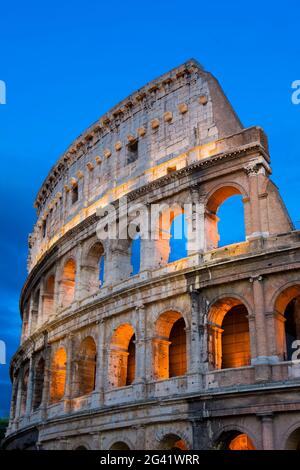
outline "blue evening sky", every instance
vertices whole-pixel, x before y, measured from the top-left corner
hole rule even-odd
[[[18,308],[19,293],[26,276],[27,236],[34,222],[33,200],[49,169],[72,140],[113,105],[147,82],[190,58],[194,57],[217,77],[245,126],[260,125],[265,129],[269,137],[274,179],[279,188],[294,221],[300,220],[299,201],[300,157],[300,107],[291,103],[291,83],[300,78],[300,43],[299,38],[300,4],[298,0],[289,0],[285,2],[249,1],[154,0],[150,2],[116,0],[112,2],[91,0],[79,1],[16,1],[2,3],[0,9],[0,79],[7,83],[7,105],[0,105],[1,208],[0,339],[7,341],[8,361],[19,343],[20,319]],[[7,366],[0,365],[0,416],[8,415],[10,390]]]

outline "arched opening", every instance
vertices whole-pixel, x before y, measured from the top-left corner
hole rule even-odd
[[[31,332],[34,332],[38,324],[39,311],[40,299],[40,289],[39,289],[35,291],[32,302],[31,317]]]
[[[51,369],[51,373],[50,396],[50,402],[55,403],[59,401],[64,397],[65,391],[66,375],[66,371],[67,355],[65,349],[62,347],[55,352],[52,360]]]
[[[73,302],[75,293],[75,288],[76,268],[76,264],[73,259],[69,259],[66,263],[64,267],[61,282],[61,303],[63,307],[67,307]]]
[[[184,451],[188,450],[188,447],[186,443],[182,438],[175,434],[169,434],[163,438],[160,445],[160,449],[163,450],[173,450]]]
[[[222,369],[243,367],[249,365],[251,361],[250,341],[248,315],[247,309],[238,299],[232,298],[227,298],[220,300],[213,305],[208,316],[208,340],[209,364],[216,369]]]
[[[29,371],[29,366],[25,366],[23,373],[21,388],[21,408],[20,413],[21,411],[21,416],[24,416],[26,412],[27,400],[28,391]]]
[[[110,447],[109,451],[110,450],[123,451],[130,450],[129,446],[124,442],[120,441],[115,443]]]
[[[102,287],[104,283],[104,278],[105,260],[104,249],[102,243],[98,242],[91,247],[89,251],[86,259],[81,268],[82,270],[82,277],[85,287],[86,294],[89,295],[94,294],[98,292],[100,287]]]
[[[43,298],[43,317],[44,317],[46,321],[54,312],[54,297],[55,283],[55,279],[54,275],[50,275],[47,280],[45,286],[45,290]]]
[[[296,286],[291,286],[284,290],[278,297],[275,304],[275,314],[274,318],[275,324],[277,348],[279,356],[283,359],[289,361],[299,359],[300,355],[298,352],[300,347],[300,285],[294,285]]]
[[[291,433],[287,440],[285,448],[287,450],[300,450],[300,427],[299,427]]]
[[[219,450],[232,450],[239,451],[252,450],[256,450],[254,445],[252,441],[248,435],[235,430],[229,431],[223,433],[217,443],[215,448]]]
[[[245,224],[244,207],[240,190],[232,186],[225,186],[215,191],[210,197],[207,203],[205,217],[206,248],[208,251],[223,246],[245,240]]]
[[[187,228],[187,224],[182,207],[178,204],[174,204],[170,207],[163,204],[157,207],[157,213],[152,216],[156,217],[155,242],[155,255],[157,266],[163,266],[170,262],[175,261],[187,255],[186,238]]]
[[[73,450],[80,451],[87,451],[88,449],[83,445],[81,445],[77,447]]]
[[[171,224],[170,231],[170,250],[168,262],[172,262],[187,257],[187,236],[186,238],[187,230],[187,221],[184,213],[182,213],[176,216],[175,216]]]
[[[185,375],[187,369],[186,346],[186,342],[185,321],[179,312],[173,311],[169,311],[164,313],[157,319],[155,331],[156,335],[153,341],[153,372],[154,378],[160,380]]]
[[[133,327],[127,323],[118,327],[114,332],[111,341],[110,349],[109,368],[108,380],[111,387],[121,387],[132,384],[135,378],[135,333]]]
[[[45,362],[43,358],[40,358],[40,359],[37,364],[35,370],[34,379],[34,383],[33,404],[33,411],[37,410],[40,406],[42,402],[43,390],[44,382],[45,366]]]
[[[81,342],[77,359],[77,377],[76,396],[81,396],[91,394],[95,389],[96,365],[97,348],[94,339],[91,337],[87,337]]]
[[[141,237],[138,233],[133,239],[131,243],[131,251],[130,262],[132,267],[131,276],[133,276],[139,273],[140,271],[141,248]]]

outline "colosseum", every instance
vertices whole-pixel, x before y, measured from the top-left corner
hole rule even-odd
[[[276,186],[272,181],[267,138],[260,127],[244,128],[216,79],[195,60],[190,60],[144,86],[114,107],[75,140],[50,171],[36,198],[37,221],[29,238],[28,276],[21,294],[22,333],[20,346],[12,359],[10,373],[13,386],[9,427],[3,444],[6,449],[56,449],[121,450],[216,449],[241,450],[300,449],[300,362],[298,358],[300,333],[300,233],[294,227]],[[240,194],[244,212],[245,237],[243,241],[220,247],[218,210],[226,199]],[[185,217],[188,230],[185,254],[172,256],[171,229],[177,217]],[[148,225],[138,222],[141,211],[160,207]],[[139,263],[133,263],[133,244],[139,252]]]

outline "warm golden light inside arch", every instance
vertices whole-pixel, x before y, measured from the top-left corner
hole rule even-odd
[[[62,347],[55,352],[52,360],[51,369],[51,373],[50,396],[50,402],[53,403],[60,401],[64,396],[65,392],[66,376],[66,371],[67,355],[65,349]]]
[[[76,266],[74,259],[69,259],[64,266],[61,283],[61,302],[64,307],[66,307],[70,305],[74,299],[75,291]]]
[[[247,434],[239,434],[238,436],[233,439],[230,443],[228,447],[229,450],[240,451],[251,450],[255,450],[255,448],[251,440]]]
[[[251,359],[250,340],[248,314],[246,307],[236,298],[227,297],[219,300],[213,304],[208,314],[208,345],[209,363],[212,368],[217,369],[223,369],[243,367],[250,365]]]
[[[180,313],[176,311],[167,311],[160,315],[155,326],[155,336],[152,341],[153,367],[153,375],[156,380],[163,380],[187,374],[186,373],[187,367],[186,339],[185,324],[184,319]]]
[[[126,323],[121,325],[115,330],[111,339],[109,359],[109,364],[108,379],[110,387],[114,388],[117,387],[122,387],[127,385],[131,385],[135,377],[135,333],[134,329],[130,324]]]

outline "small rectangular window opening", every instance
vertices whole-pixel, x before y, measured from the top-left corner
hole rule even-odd
[[[127,146],[127,164],[133,163],[133,162],[137,160],[138,156],[138,141],[137,139],[132,142],[130,142]]]
[[[71,201],[72,199],[72,204],[75,204],[78,200],[79,193],[78,192],[78,185],[77,185],[72,188],[72,192],[71,197],[72,197]]]

